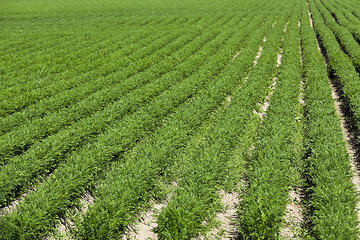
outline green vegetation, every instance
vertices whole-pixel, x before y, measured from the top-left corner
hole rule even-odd
[[[309,154],[306,172],[308,176],[310,186],[308,189],[310,196],[309,202],[310,208],[308,213],[313,226],[309,234],[316,239],[357,239],[358,237],[356,206],[357,197],[351,179],[351,172],[342,132],[338,123],[339,119],[335,112],[328,81],[328,77],[324,68],[324,59],[316,48],[315,34],[309,26],[305,25],[302,28],[302,46],[304,55],[304,72],[307,83],[306,99],[307,105],[307,126],[306,134],[309,140],[307,144]],[[333,71],[339,82],[341,76],[345,77],[345,72],[334,70],[332,61],[337,61],[334,57],[346,59],[342,64],[348,63],[353,70],[353,66],[346,56],[338,53],[343,54],[337,45],[334,35],[323,25],[318,33],[329,59],[329,70]],[[316,31],[321,27],[319,15],[314,7],[311,12],[313,16]],[[340,51],[333,56],[332,49],[339,49]],[[324,94],[319,94],[319,92],[324,92]],[[346,74],[349,76],[350,72]]]
[[[153,230],[160,239],[191,239],[210,236],[212,229],[223,226],[216,216],[225,210],[220,192],[239,192],[234,229],[240,239],[280,239],[286,224],[286,209],[291,202],[290,191],[301,189],[302,222],[297,236],[307,239],[357,239],[359,235],[357,211],[358,197],[352,179],[350,160],[330,86],[337,88],[351,129],[360,129],[360,9],[357,0],[276,0],[264,1],[226,0],[222,1],[114,0],[47,1],[43,0],[14,1],[2,0],[0,11],[0,183],[0,239],[59,239],[64,233],[74,239],[118,239],[128,236],[129,225],[136,225],[142,215],[154,202],[165,201],[165,205],[152,219],[158,225]],[[83,195],[91,195],[95,201],[84,210]],[[71,220],[70,228],[64,229],[60,225]],[[229,234],[223,229],[218,236]]]
[[[300,160],[303,154],[302,147],[301,117],[300,94],[301,68],[299,47],[300,45],[299,41],[298,14],[293,14],[288,23],[282,46],[282,62],[278,70],[278,75],[276,81],[276,87],[273,94],[270,99],[270,104],[262,125],[258,132],[257,140],[254,149],[249,160],[249,172],[247,176],[249,183],[243,194],[244,196],[239,209],[240,223],[241,228],[240,231],[244,238],[259,239],[273,239],[277,237],[289,198],[289,191],[291,187],[299,185],[299,181],[301,168]],[[301,6],[297,5],[293,7],[295,11]]]

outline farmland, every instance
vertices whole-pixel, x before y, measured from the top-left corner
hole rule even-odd
[[[299,239],[358,239],[360,222],[359,132],[360,126],[360,5],[358,0],[253,0],[194,1],[188,0],[106,0],[52,1],[38,0],[0,1],[0,239]]]

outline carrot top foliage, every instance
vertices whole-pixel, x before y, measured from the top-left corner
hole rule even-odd
[[[284,231],[301,238],[328,239],[354,239],[358,235],[356,210],[357,196],[351,177],[350,162],[328,81],[330,77],[342,95],[342,103],[348,112],[352,130],[360,127],[360,59],[360,10],[356,0],[293,0],[289,1],[203,0],[199,1],[185,0],[78,0],[26,0],[12,1],[0,0],[0,239],[118,239],[132,236],[129,230],[141,220],[143,215],[156,202],[163,201],[163,208],[151,216],[156,226],[152,230],[159,239],[230,238],[230,227],[240,239],[272,239],[285,238]],[[221,192],[239,191],[233,225],[223,226],[217,215],[228,210],[222,203]],[[298,231],[288,226],[287,207],[292,204],[289,192],[302,188],[303,196],[297,206],[303,211]]]

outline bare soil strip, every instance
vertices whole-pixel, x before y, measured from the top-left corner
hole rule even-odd
[[[340,123],[343,134],[343,137],[346,144],[347,151],[350,157],[351,170],[353,171],[352,181],[354,185],[357,192],[360,193],[360,182],[359,169],[358,162],[359,164],[358,151],[359,151],[355,140],[355,136],[353,131],[351,131],[351,124],[348,119],[346,110],[346,107],[342,101],[339,92],[338,86],[335,84],[333,79],[329,78],[329,82],[331,87],[332,95],[333,100],[334,98],[334,103],[336,111],[340,119]],[[360,221],[360,201],[358,201],[357,207],[357,211],[358,221]],[[360,227],[360,222],[357,226]]]
[[[285,26],[283,30],[285,33],[287,30],[287,26],[288,28],[289,21],[288,21]]]
[[[94,205],[95,200],[93,196],[92,196],[90,192],[85,192],[85,193],[81,199],[80,200],[81,206],[82,206],[81,211],[84,215],[88,210],[88,208],[92,206],[93,205]]]
[[[309,3],[307,1],[308,10],[310,25],[313,29],[314,27],[313,20],[311,15]]]
[[[269,93],[266,97],[264,102],[262,103],[258,103],[258,104],[260,111],[253,110],[253,113],[259,116],[259,117],[262,121],[266,114],[266,112],[270,104],[270,99],[273,94],[274,90],[275,90],[277,81],[276,82],[277,78],[278,77],[274,77],[272,81],[272,83],[270,87],[268,88],[270,89]],[[253,149],[254,145],[252,148]],[[280,58],[281,60],[281,57]]]
[[[263,47],[261,46],[260,45],[259,50],[253,62],[254,64],[254,66],[256,66],[259,58],[260,58],[261,54],[263,50]]]
[[[199,235],[195,240],[216,239],[236,239],[237,235],[236,230],[237,226],[234,220],[237,218],[236,214],[236,210],[239,200],[237,192],[233,192],[227,193],[223,190],[221,190],[217,193],[221,196],[222,200],[221,200],[224,207],[224,211],[217,214],[216,220],[222,224],[217,228],[215,228],[205,236]]]
[[[134,226],[129,226],[129,232],[126,233],[122,238],[123,240],[132,239],[143,240],[154,239],[158,239],[156,234],[152,231],[157,227],[156,221],[156,217],[160,212],[163,207],[166,207],[167,203],[166,201],[162,201],[164,202],[154,204],[154,206],[145,213],[142,217],[140,222],[139,222]]]
[[[16,210],[17,207],[23,200],[26,195],[27,194],[22,194],[22,196],[18,199],[11,202],[11,203],[4,207],[0,209],[0,216],[6,214],[10,214],[15,210]]]
[[[262,47],[260,45],[259,50],[260,51],[258,51],[256,59],[254,61],[254,65],[255,63],[254,67],[257,63],[257,59],[258,60],[260,56],[262,51]],[[241,50],[237,52],[233,57],[232,61],[234,61],[238,56],[241,52]],[[266,37],[264,37],[263,40],[263,42],[266,42]]]
[[[299,101],[302,106],[306,105],[305,104],[304,97],[304,86],[305,84],[303,80],[300,82],[301,93],[300,91],[300,97]]]
[[[272,28],[275,28],[273,27],[277,24],[277,20],[274,20],[276,21],[272,24]]]
[[[270,104],[270,99],[276,87],[276,83],[277,77],[275,77],[272,79],[272,83],[270,87],[268,88],[270,89],[269,93],[266,97],[264,102],[262,103],[258,103],[259,109],[261,110],[257,111],[254,108],[253,113],[257,115],[258,115],[261,120],[263,119]],[[281,64],[283,50],[281,48],[279,52],[277,55],[277,69]],[[287,23],[284,28],[284,31],[286,31],[285,29],[287,28],[288,22]],[[254,61],[254,66],[255,66],[257,62],[255,63]],[[266,38],[264,38],[265,40],[266,42]],[[253,148],[252,146],[252,148],[251,151]]]
[[[69,217],[65,217],[60,219],[60,224],[57,225],[56,229],[54,234],[52,234],[45,238],[47,240],[53,240],[58,239],[69,240],[73,239],[71,232],[72,229],[76,228],[75,224],[74,223]],[[94,204],[95,200],[89,191],[85,192],[82,198],[80,199],[81,209],[75,211],[81,212],[83,214],[84,214],[88,211],[89,207],[90,207]],[[69,215],[73,215],[70,213],[69,211]]]
[[[70,230],[75,227],[72,221],[67,219],[60,219],[60,223],[56,228],[55,233],[48,236],[43,239],[44,240],[55,240],[59,239],[66,240],[72,240],[73,238],[71,235]]]
[[[286,214],[284,218],[285,222],[284,221],[283,227],[280,232],[280,235],[285,239],[301,239],[301,228],[303,221],[302,207],[301,206],[302,196],[297,191],[291,190],[289,196],[290,194],[290,198],[291,202],[286,207]]]
[[[157,235],[152,231],[157,227],[156,218],[159,214],[160,213],[162,208],[167,206],[167,203],[170,201],[171,197],[174,193],[174,191],[177,187],[177,181],[176,183],[175,181],[171,183],[172,187],[171,191],[168,195],[166,199],[159,203],[154,203],[152,207],[147,210],[142,216],[137,223],[128,226],[128,231],[123,235],[121,239],[123,240],[132,239],[141,240],[158,239]]]

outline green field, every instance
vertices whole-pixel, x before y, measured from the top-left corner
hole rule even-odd
[[[186,239],[359,239],[359,213],[357,157],[359,150],[360,104],[360,0],[201,0],[197,1],[183,0],[61,0],[0,0],[0,239]],[[140,237],[138,228],[149,211],[153,222],[147,235]],[[218,217],[232,210],[229,224]],[[224,203],[225,194],[235,198],[229,206]]]

